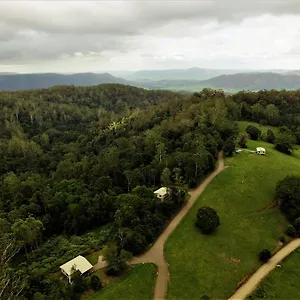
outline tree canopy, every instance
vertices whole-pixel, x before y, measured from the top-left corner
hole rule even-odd
[[[197,217],[195,225],[205,234],[210,234],[214,232],[220,224],[220,219],[216,212],[213,208],[204,206],[204,207],[199,208],[199,209],[196,216]]]

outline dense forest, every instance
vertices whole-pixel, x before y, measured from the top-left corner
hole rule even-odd
[[[2,267],[0,274],[0,299],[47,299],[76,299],[78,293],[67,284],[48,275],[58,270],[60,264],[73,257],[90,249],[102,248],[108,243],[113,243],[119,253],[125,251],[136,255],[144,251],[156,238],[170,219],[184,204],[187,189],[195,187],[214,168],[218,152],[237,138],[238,130],[233,120],[248,120],[283,127],[282,135],[290,135],[300,142],[300,91],[276,91],[242,92],[227,97],[223,91],[206,89],[192,95],[187,95],[165,91],[150,91],[130,86],[115,84],[105,84],[92,87],[59,86],[47,89],[11,92],[0,92],[0,251]],[[168,187],[171,193],[162,201],[154,196],[153,191],[162,186]]]
[[[51,248],[62,255],[66,246],[51,244],[51,238],[62,235],[71,237],[83,234],[89,230],[105,225],[110,229],[106,239],[114,242],[118,247],[135,254],[141,253],[156,238],[172,215],[184,204],[186,187],[193,187],[214,167],[217,154],[222,146],[222,141],[233,134],[235,126],[226,119],[226,108],[223,101],[224,93],[219,92],[207,97],[204,92],[191,97],[164,91],[149,91],[129,86],[110,84],[93,87],[83,87],[63,86],[40,90],[0,93],[1,116],[0,203],[2,246],[3,254],[8,244],[12,254],[18,253],[13,259],[4,258],[11,268],[2,269],[2,277],[7,278],[7,286],[2,287],[4,297],[8,298],[9,293],[17,293],[20,289],[13,289],[14,282],[22,284],[22,294],[27,298],[32,299],[35,293],[47,294],[47,299],[74,297],[70,292],[50,284],[45,275],[56,266],[45,253]],[[170,188],[170,196],[163,201],[156,198],[152,191],[162,185]],[[92,242],[99,247],[108,241],[96,242],[96,236]],[[16,266],[21,274],[17,276],[14,270]],[[19,265],[13,261],[23,261]]]

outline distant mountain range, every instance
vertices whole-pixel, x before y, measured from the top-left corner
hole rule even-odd
[[[131,73],[122,72],[127,78],[116,77],[108,73],[98,74],[93,73],[61,74],[52,73],[34,74],[0,74],[0,90],[20,90],[46,88],[57,85],[65,85],[86,86],[97,85],[103,83],[115,83],[124,84],[151,89],[163,89],[195,92],[207,87],[223,89],[226,91],[251,90],[272,89],[300,89],[300,71],[281,71],[281,74],[273,72],[250,72],[216,75],[220,70],[214,70],[195,68],[183,70],[142,71]],[[203,81],[198,78],[213,76]],[[168,79],[156,80],[160,76]],[[233,70],[228,70],[228,72],[233,72]],[[174,79],[181,76],[182,78]]]
[[[222,75],[200,82],[200,85],[212,87],[217,88],[222,88],[238,90],[244,90],[281,89],[300,89],[300,75],[280,74],[273,73],[269,73],[240,73],[232,75]]]
[[[67,85],[84,86],[88,86],[97,85],[103,83],[115,83],[128,84],[126,80],[122,78],[115,77],[110,74],[106,73],[102,74],[86,73],[82,73],[66,75],[53,73],[43,73],[41,74],[18,74],[0,75],[0,90],[20,90],[33,89],[46,88],[57,85]]]
[[[217,76],[225,74],[235,74],[240,72],[236,70],[214,69],[209,69],[194,67],[195,68],[183,69],[156,70],[143,70],[139,71],[129,74],[117,72],[115,74],[123,77],[128,80],[136,81],[140,81],[144,82],[149,81],[172,80],[205,80]],[[244,71],[247,72],[247,70]]]

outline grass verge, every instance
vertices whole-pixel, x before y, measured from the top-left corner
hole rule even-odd
[[[225,299],[231,296],[237,286],[249,273],[253,272],[259,267],[258,254],[263,248],[269,248],[272,252],[278,247],[280,238],[286,228],[287,222],[277,207],[265,209],[273,200],[276,183],[287,175],[300,175],[300,154],[298,150],[291,156],[284,155],[276,151],[271,144],[260,141],[248,141],[248,149],[254,149],[259,146],[266,148],[268,156],[260,156],[244,152],[237,155],[233,158],[227,159],[226,164],[231,166],[216,177],[200,197],[187,215],[175,230],[167,242],[165,248],[165,255],[168,262],[171,278],[168,293],[168,299],[200,299],[204,294],[214,299]],[[214,235],[206,236],[200,233],[194,226],[197,209],[202,206],[210,206],[217,210],[220,217],[221,225]]]
[[[295,252],[288,256],[281,264],[281,268],[277,268],[270,273],[256,290],[246,299],[300,299],[299,279],[300,277],[300,249],[298,248]]]
[[[122,277],[118,279],[113,280],[102,290],[96,293],[92,296],[86,299],[93,300],[148,300],[152,299],[153,295],[153,291],[156,278],[157,268],[154,264],[139,264],[132,268],[127,274]]]

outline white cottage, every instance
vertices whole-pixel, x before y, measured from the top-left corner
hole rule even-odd
[[[266,152],[265,148],[259,147],[256,148],[256,153],[260,155],[265,155],[266,153]]]
[[[162,201],[168,194],[168,188],[164,187],[161,187],[161,188],[155,191],[154,190],[154,194],[156,194],[157,198],[161,199]]]
[[[70,284],[71,282],[71,276],[74,270],[79,271],[81,274],[82,275],[92,269],[93,267],[89,261],[85,258],[82,256],[80,255],[78,256],[64,264],[60,266],[60,268],[63,274],[68,278],[69,282]]]

